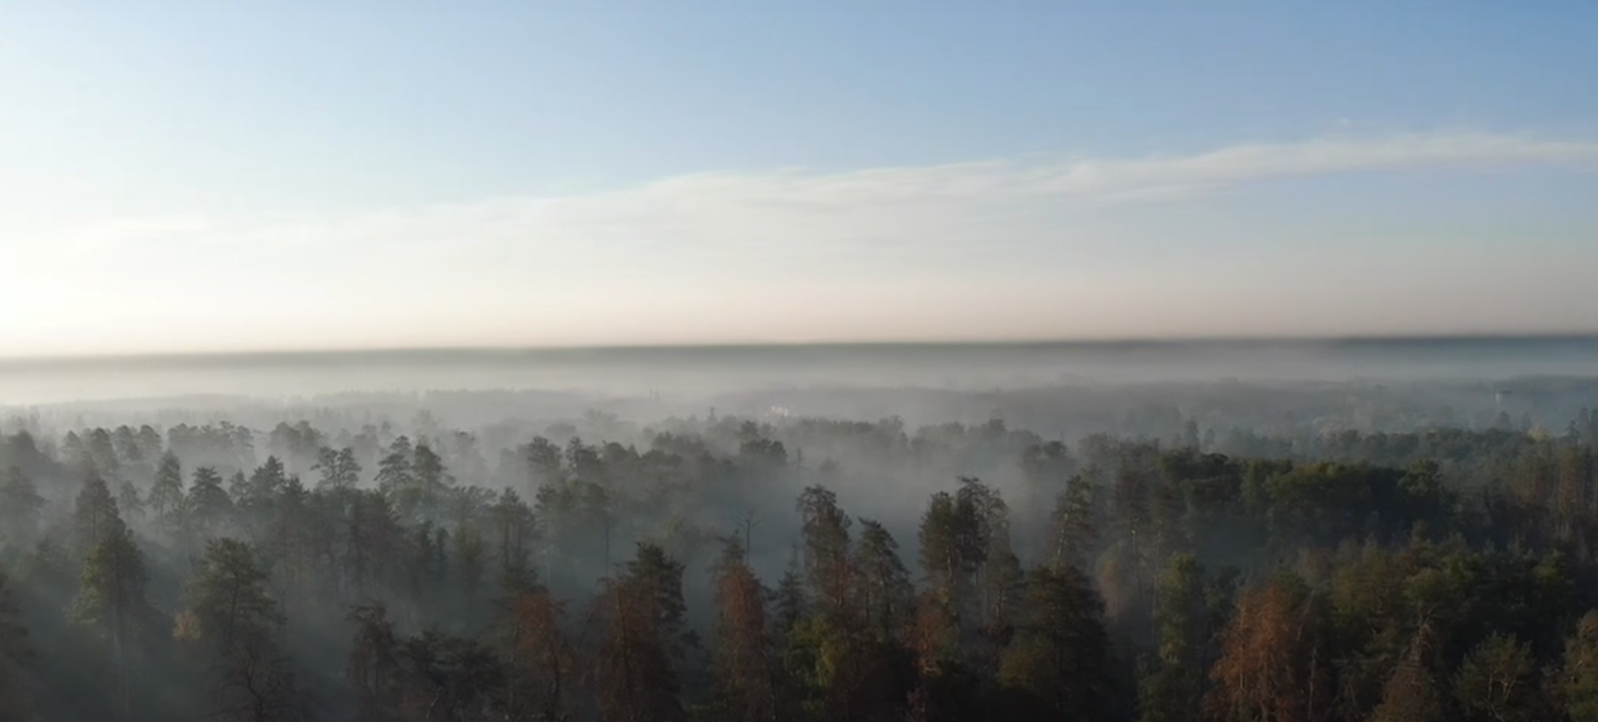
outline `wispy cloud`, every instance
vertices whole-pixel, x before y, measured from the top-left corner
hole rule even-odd
[[[194,217],[162,217],[100,220],[77,224],[50,235],[49,240],[53,246],[77,255],[95,254],[120,247],[195,233],[202,232],[211,227],[205,219]],[[18,237],[23,241],[31,240],[24,237]]]
[[[252,340],[260,332],[288,346],[350,341],[351,329],[364,329],[373,344],[547,337],[601,341],[681,332],[693,324],[707,337],[786,329],[820,338],[848,325],[856,335],[920,333],[951,336],[1158,333],[1176,323],[1184,329],[1289,328],[1304,314],[1360,315],[1348,328],[1372,328],[1401,306],[1439,322],[1452,318],[1483,283],[1511,283],[1493,268],[1520,264],[1519,301],[1501,310],[1523,323],[1551,323],[1591,307],[1573,299],[1581,284],[1524,280],[1577,272],[1579,248],[1555,258],[1495,251],[1427,259],[1431,289],[1421,293],[1408,276],[1353,310],[1343,290],[1380,277],[1355,254],[1314,255],[1344,238],[1331,229],[1264,213],[1264,228],[1238,203],[1227,203],[1218,228],[1184,224],[1200,213],[1142,213],[1144,206],[1284,179],[1370,171],[1451,172],[1529,167],[1598,168],[1598,142],[1462,133],[1316,139],[1297,143],[1235,145],[1186,155],[1023,162],[1006,160],[823,173],[802,170],[684,175],[617,189],[423,206],[265,222],[175,217],[85,224],[50,235],[0,227],[0,259],[39,271],[0,284],[0,307],[34,305],[48,314],[0,316],[0,342],[61,343],[119,333],[142,344],[147,321],[158,318],[173,340],[214,339],[226,329]],[[1205,242],[1241,228],[1259,239],[1317,234],[1317,244],[1280,252],[1299,269],[1290,284],[1275,274],[1197,276],[1172,258],[1228,260]],[[728,289],[743,300],[729,308]],[[1343,328],[1326,316],[1323,329]]]
[[[1361,138],[1323,139],[1287,144],[1257,144],[1233,146],[1195,155],[1067,164],[1053,169],[1050,180],[1040,185],[1039,192],[1072,197],[1114,198],[1206,189],[1282,178],[1377,170],[1429,170],[1535,164],[1592,164],[1598,161],[1598,142],[1538,140],[1519,136],[1480,134],[1434,134]]]
[[[113,221],[68,230],[61,246],[91,253],[164,235],[185,237],[194,251],[232,252],[252,248],[294,253],[337,253],[346,249],[381,249],[391,257],[481,254],[507,261],[580,255],[627,256],[641,251],[678,253],[742,251],[800,253],[865,252],[981,241],[1003,243],[1005,235],[1095,204],[1160,201],[1271,180],[1362,171],[1447,170],[1535,165],[1598,166],[1598,142],[1550,140],[1513,135],[1454,133],[1327,138],[1291,143],[1234,145],[1196,154],[1035,162],[991,161],[822,173],[794,169],[755,173],[708,173],[679,176],[626,188],[567,195],[498,198],[250,227],[208,226],[193,220]]]
[[[1099,204],[1160,201],[1276,179],[1379,170],[1451,170],[1549,164],[1598,165],[1598,144],[1479,134],[1449,134],[1313,140],[1299,143],[1237,145],[1199,154],[1128,159],[1085,159],[1048,163],[998,161],[863,170],[828,174],[789,170],[761,173],[708,173],[671,178],[627,189],[568,196],[500,199],[349,220],[328,231],[327,242],[352,242],[380,236],[396,247],[428,247],[450,240],[486,253],[557,255],[572,253],[625,257],[644,251],[723,254],[731,252],[798,254],[868,253],[1035,240],[1040,233],[1057,233],[1073,212]]]

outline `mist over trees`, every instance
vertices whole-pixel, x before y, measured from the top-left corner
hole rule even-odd
[[[0,720],[771,720],[1177,720],[1333,722],[1367,720],[1598,720],[1598,415],[1581,408],[1593,386],[1547,380],[1487,388],[1171,387],[1100,406],[1063,404],[1098,392],[1060,389],[928,394],[912,405],[918,418],[811,413],[802,392],[768,392],[685,415],[627,417],[606,409],[486,418],[470,393],[214,408],[37,408],[4,422],[0,440]],[[851,404],[894,407],[902,392],[857,393]]]

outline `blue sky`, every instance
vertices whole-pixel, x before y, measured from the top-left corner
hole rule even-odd
[[[1534,12],[1497,3],[1343,3],[1303,11],[1260,3],[1022,4],[931,2],[837,3],[347,3],[0,3],[0,270],[0,293],[0,355],[439,345],[530,345],[1598,330],[1588,275],[1598,267],[1598,46],[1590,38],[1598,13],[1591,3],[1539,3]]]

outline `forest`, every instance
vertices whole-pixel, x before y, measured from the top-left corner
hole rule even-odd
[[[81,427],[17,418],[0,434],[0,720],[218,720],[746,722],[1049,720],[1172,722],[1598,721],[1598,413],[1583,410],[1558,429],[1499,416],[1402,430],[1209,428],[1178,416],[1159,433],[1089,432],[1071,441],[994,419],[909,426],[904,420],[697,415],[639,428],[602,416],[492,437],[423,415],[404,423],[331,413],[250,425],[224,420]]]

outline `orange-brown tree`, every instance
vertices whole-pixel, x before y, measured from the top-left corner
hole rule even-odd
[[[1326,649],[1324,601],[1297,575],[1280,571],[1271,578],[1240,595],[1233,618],[1221,634],[1220,655],[1209,673],[1214,685],[1208,699],[1208,708],[1215,718],[1256,722],[1312,722],[1323,719],[1333,694]]]

